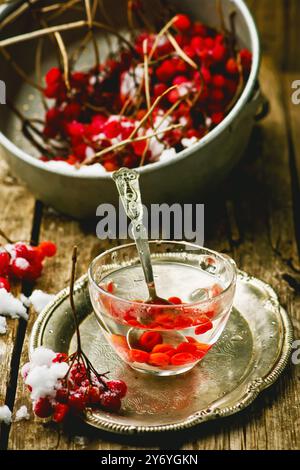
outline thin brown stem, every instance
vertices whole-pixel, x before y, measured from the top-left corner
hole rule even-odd
[[[77,350],[78,352],[82,352],[81,347],[81,340],[80,336],[79,323],[76,308],[74,298],[74,288],[76,271],[77,257],[77,246],[73,246],[72,261],[71,273],[70,284],[70,303],[73,315],[76,330],[77,346]]]

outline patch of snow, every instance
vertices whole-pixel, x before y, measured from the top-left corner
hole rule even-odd
[[[47,303],[48,304],[53,300],[55,296],[44,292],[40,290],[34,290],[29,299],[32,305],[38,314],[39,313],[46,307]]]
[[[86,166],[82,166],[78,168],[63,161],[57,161],[51,160],[43,163],[56,171],[66,171],[83,176],[102,176],[107,173],[103,165],[97,163],[90,165]]]
[[[41,346],[35,349],[32,355],[30,365],[35,366],[45,366],[50,367],[52,364],[52,360],[56,357],[56,353],[53,351],[47,348]]]
[[[42,397],[54,397],[56,393],[57,385],[58,385],[57,381],[65,376],[69,368],[68,363],[62,362],[64,363],[52,363],[50,367],[46,365],[37,365],[32,368],[32,364],[29,372],[26,378],[25,383],[31,387],[31,399],[35,401]]]
[[[187,148],[191,146],[197,142],[199,140],[194,136],[190,138],[183,138],[181,141],[182,146],[185,148]]]
[[[7,332],[7,322],[5,317],[1,316],[0,317],[0,335],[5,335]]]
[[[29,306],[30,308],[31,303],[30,299],[27,297],[22,293],[20,295],[20,300],[23,304],[24,306],[28,308]]]
[[[21,257],[17,257],[15,261],[15,265],[20,269],[23,270],[27,270],[30,264],[29,263],[26,259]]]
[[[167,161],[172,158],[176,155],[176,152],[174,148],[168,148],[170,149],[165,149],[160,156],[159,161],[163,162],[166,161]]]
[[[0,422],[4,422],[5,424],[9,424],[11,423],[12,413],[8,407],[7,405],[3,405],[5,406],[0,406]]]
[[[29,415],[27,407],[24,405],[17,410],[15,417],[15,422],[21,421],[24,420],[28,420],[30,419],[30,415]]]
[[[0,315],[9,316],[13,318],[17,318],[21,317],[26,320],[28,319],[28,315],[26,309],[21,301],[13,296],[12,294],[7,292],[4,288],[0,288]]]

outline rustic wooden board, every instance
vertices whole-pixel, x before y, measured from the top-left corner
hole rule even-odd
[[[7,166],[2,159],[0,162],[0,192],[1,196],[0,200],[1,228],[10,239],[21,240],[29,240],[31,232],[34,203],[33,197],[12,177],[8,171]],[[8,333],[0,337],[0,406],[5,404],[6,400],[9,405],[13,402],[15,390],[15,379],[11,374],[11,364],[18,368],[19,354],[18,349],[22,347],[22,344],[17,344],[18,335],[22,335],[25,325],[23,321],[8,319]],[[7,427],[3,424],[0,428],[0,449],[1,447],[2,439],[6,440]],[[14,286],[15,292],[20,291],[20,286]],[[0,243],[5,243],[5,239],[1,238]]]
[[[281,301],[292,317],[297,339],[300,333],[300,281],[299,258],[300,236],[300,201],[299,182],[300,168],[299,109],[291,103],[291,81],[300,78],[300,57],[297,51],[300,35],[298,24],[299,12],[299,0],[247,0],[255,15],[261,32],[264,55],[261,78],[261,83],[271,102],[271,113],[256,129],[244,160],[224,187],[223,197],[206,205],[206,245],[227,252],[235,258],[240,267],[270,283],[277,291]],[[273,387],[261,395],[248,409],[237,415],[211,423],[185,433],[153,439],[147,438],[123,438],[96,431],[79,423],[63,431],[52,425],[43,425],[38,419],[13,424],[10,431],[8,448],[13,449],[108,449],[162,448],[205,449],[299,449],[300,435],[300,393],[299,368],[290,365],[285,373]],[[80,251],[79,275],[85,271],[90,260],[101,250],[107,248],[107,243],[100,243],[94,235],[95,225],[87,227],[45,209],[42,220],[40,238],[56,241],[59,246],[58,257],[49,261],[44,275],[35,287],[54,293],[67,285],[69,276],[70,254],[73,245],[78,243]],[[7,186],[1,172],[0,183],[2,218],[2,227],[14,238],[29,238],[34,201],[20,185]],[[4,374],[5,380],[0,382],[0,400],[4,401],[14,343],[16,339],[17,326],[14,321],[10,324],[10,334],[0,340],[5,346],[5,361],[0,364],[0,375]],[[15,410],[25,403],[29,407],[28,395],[20,379],[17,384]],[[27,360],[27,343],[36,314],[32,310],[21,357],[21,364]],[[16,208],[16,202],[22,203],[21,215]]]

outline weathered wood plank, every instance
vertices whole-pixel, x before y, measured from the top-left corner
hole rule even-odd
[[[0,160],[0,191],[1,197],[0,201],[1,223],[1,228],[9,238],[17,240],[29,240],[31,231],[34,202],[33,198],[24,187],[19,184],[11,175],[2,157]],[[13,357],[13,353],[18,331],[19,321],[17,320],[8,319],[8,331],[6,335],[0,337],[0,406],[4,404],[8,393],[12,396],[14,391],[10,386],[11,362]],[[0,425],[0,443],[3,435]],[[0,243],[6,243],[2,238]],[[19,291],[18,286],[14,290]]]

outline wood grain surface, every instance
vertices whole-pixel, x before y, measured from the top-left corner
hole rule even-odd
[[[300,77],[300,55],[297,48],[300,43],[300,0],[247,0],[256,19],[262,38],[263,56],[260,82],[263,90],[270,100],[271,114],[256,126],[244,159],[220,190],[218,200],[209,200],[206,205],[206,246],[226,252],[234,257],[239,267],[269,283],[275,288],[284,307],[288,310],[295,328],[295,337],[300,339],[300,265],[299,260],[300,238],[300,106],[293,105],[291,83]],[[62,430],[51,424],[45,425],[31,415],[31,420],[0,427],[0,448],[17,449],[187,449],[300,449],[300,368],[291,364],[275,385],[260,395],[250,407],[237,415],[201,426],[188,432],[157,437],[119,437],[92,429],[78,422],[70,429]],[[0,160],[0,201],[1,227],[12,239],[50,239],[57,243],[59,248],[57,257],[49,261],[42,277],[35,287],[54,294],[68,283],[71,247],[77,242],[80,249],[79,275],[83,273],[94,255],[109,246],[110,242],[100,242],[94,235],[96,225],[88,226],[59,215],[35,202],[32,195],[10,175],[5,163]],[[8,334],[0,338],[0,405],[6,403],[16,411],[23,404],[31,406],[18,371],[20,365],[27,360],[28,340],[36,315],[32,309],[28,322],[13,320],[8,321]],[[15,285],[16,290],[23,288]]]

